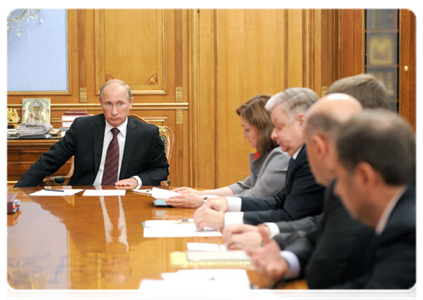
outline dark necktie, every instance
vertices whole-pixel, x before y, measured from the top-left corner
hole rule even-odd
[[[286,181],[288,180],[290,173],[295,162],[295,159],[291,157],[289,161],[287,172],[286,177]]]
[[[118,177],[119,157],[119,145],[117,135],[120,131],[116,128],[111,129],[113,137],[108,147],[106,157],[104,168],[102,181],[102,185],[114,185],[117,181]]]

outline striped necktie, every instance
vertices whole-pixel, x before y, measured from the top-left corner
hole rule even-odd
[[[117,136],[120,131],[116,128],[112,128],[111,130],[113,137],[109,145],[107,150],[105,163],[104,168],[102,181],[102,185],[113,185],[117,182],[118,178],[119,158],[119,145]]]

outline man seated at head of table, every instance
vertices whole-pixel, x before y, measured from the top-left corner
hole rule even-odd
[[[152,124],[144,123],[128,116],[134,100],[129,85],[120,80],[115,79],[105,82],[100,91],[99,100],[104,114],[75,119],[65,136],[56,143],[33,164],[17,183],[14,187],[31,187],[39,185],[45,177],[54,173],[74,155],[75,171],[68,185],[114,185],[118,187],[135,189],[142,185],[151,186],[159,186],[160,182],[167,179],[169,165],[164,150],[164,146],[160,137],[158,127]]]

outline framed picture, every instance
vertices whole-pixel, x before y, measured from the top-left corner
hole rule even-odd
[[[396,43],[396,39],[394,35],[388,34],[369,34],[367,42],[368,42],[368,65],[377,66],[391,66],[396,64],[396,49],[395,51]]]
[[[50,124],[50,98],[22,98],[22,123],[39,124]]]

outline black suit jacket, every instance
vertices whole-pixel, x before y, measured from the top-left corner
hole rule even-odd
[[[324,208],[322,216],[314,229],[307,232],[297,232],[288,237],[281,235],[275,236],[274,238],[282,249],[288,250],[296,254],[300,262],[301,268],[301,276],[305,275],[309,287],[313,289],[320,288],[327,288],[336,284],[339,284],[361,275],[365,270],[365,262],[369,247],[374,237],[374,230],[352,219],[339,198],[333,194],[334,181],[327,189],[325,195]]]
[[[408,289],[414,286],[416,282],[416,191],[414,182],[405,192],[401,197],[394,208],[389,218],[386,226],[383,232],[375,238],[367,260],[366,271],[363,275],[357,278],[340,285],[333,286],[332,288],[339,289]]]
[[[66,135],[50,148],[48,152],[44,153],[19,180],[15,187],[27,187],[36,186],[41,183],[44,177],[51,175],[59,169],[68,159],[74,155],[75,163],[75,168],[74,173],[69,183],[71,185],[92,185],[96,177],[100,165],[104,138],[105,122],[104,114],[100,115],[78,118],[73,123]],[[140,177],[143,185],[150,186],[155,186],[160,185],[160,181],[167,179],[169,165],[164,152],[164,146],[159,135],[158,127],[152,124],[146,124],[128,116],[127,132],[123,159],[119,179],[125,179],[136,175]]]
[[[309,216],[321,214],[322,208],[324,187],[316,183],[315,179],[310,170],[306,153],[306,146],[304,145],[298,155],[286,180],[285,187],[278,195],[266,198],[261,198],[241,197],[242,201],[241,210],[244,211],[244,223],[255,225],[266,222],[271,222],[297,220]]]

